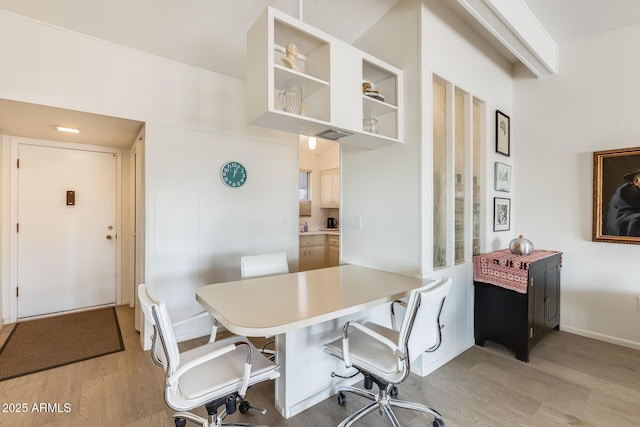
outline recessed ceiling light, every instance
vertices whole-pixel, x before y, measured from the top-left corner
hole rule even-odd
[[[60,126],[55,126],[56,129],[61,132],[73,133],[76,134],[80,133],[80,130],[75,128],[64,127]]]

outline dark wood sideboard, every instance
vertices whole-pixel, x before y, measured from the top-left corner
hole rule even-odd
[[[548,256],[528,263],[526,293],[522,293],[482,281],[474,280],[475,305],[474,312],[474,326],[475,344],[482,346],[488,340],[501,344],[515,351],[516,358],[528,363],[530,350],[552,329],[559,330],[560,314],[561,253],[555,252]]]

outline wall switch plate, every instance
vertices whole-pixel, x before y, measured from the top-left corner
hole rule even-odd
[[[363,228],[363,219],[360,215],[355,217],[349,217],[347,221],[348,225],[348,228],[352,230],[362,230]]]

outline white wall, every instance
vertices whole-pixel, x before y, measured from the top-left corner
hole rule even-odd
[[[434,0],[425,0],[423,19],[423,66],[426,71],[443,79],[484,102],[486,111],[484,134],[485,144],[481,154],[481,168],[482,172],[481,191],[483,203],[481,216],[482,223],[480,252],[488,252],[507,247],[515,232],[493,232],[493,197],[510,197],[514,194],[513,187],[511,194],[495,193],[493,179],[494,163],[498,161],[508,164],[512,163],[514,157],[507,157],[495,152],[495,111],[500,110],[508,115],[512,114],[513,82],[511,72],[513,66],[442,2]],[[431,93],[427,90],[425,99],[426,121],[431,119],[430,109]],[[424,178],[428,179],[432,173],[431,168],[426,168]],[[512,231],[518,218],[512,217]],[[431,137],[432,130],[428,127],[426,136]],[[430,154],[431,146],[424,151],[425,156]],[[425,197],[430,198],[431,194],[425,191]]]
[[[281,251],[287,252],[291,270],[296,271],[298,255],[297,145],[274,144],[258,140],[155,124],[146,127],[147,173],[147,281],[152,280],[158,289],[167,290],[166,295],[179,316],[197,311],[199,305],[192,299],[183,299],[185,295],[194,295],[197,288],[206,284],[240,279],[240,256]],[[221,165],[228,160],[239,160],[247,169],[247,180],[243,187],[232,189],[222,185],[219,175]]]
[[[515,157],[513,176],[517,192],[512,207],[518,220],[518,231],[524,234],[539,248],[563,251],[561,306],[561,329],[640,349],[640,312],[637,308],[637,298],[640,294],[640,246],[591,242],[592,217],[593,151],[639,146],[640,124],[637,105],[640,94],[638,82],[640,26],[631,27],[583,39],[569,45],[560,45],[560,70],[557,75],[536,80],[524,76],[516,79],[514,91],[514,119],[512,123],[512,141]]]
[[[361,49],[367,51],[404,70],[405,88],[405,131],[404,144],[372,151],[344,146],[343,152],[343,187],[345,202],[342,213],[343,218],[363,216],[363,230],[350,230],[344,226],[343,234],[350,247],[350,259],[359,262],[369,263],[396,271],[427,274],[431,271],[431,250],[432,232],[430,212],[432,178],[431,157],[431,78],[434,74],[452,83],[486,103],[485,149],[482,160],[485,180],[482,185],[484,208],[481,252],[507,247],[515,232],[494,233],[492,229],[493,197],[505,194],[493,192],[493,163],[499,161],[510,164],[513,159],[495,153],[494,145],[495,125],[494,116],[496,108],[510,115],[512,108],[513,86],[510,64],[472,30],[442,2],[429,0],[422,1],[406,0],[401,2],[360,40],[355,44]],[[407,43],[415,38],[421,43]],[[362,190],[366,188],[375,189],[375,192]]]
[[[343,260],[407,274],[429,277],[452,276],[454,285],[443,310],[443,346],[414,367],[418,373],[426,374],[457,355],[473,344],[473,296],[471,255],[465,263],[454,267],[433,271],[433,203],[432,188],[433,184],[431,106],[431,82],[434,73],[486,102],[485,148],[482,158],[484,174],[483,195],[484,202],[482,252],[507,246],[513,234],[492,232],[493,164],[498,155],[494,151],[494,133],[493,112],[497,109],[509,113],[512,109],[513,84],[510,64],[476,34],[441,1],[403,0],[356,43],[358,47],[402,69],[404,73],[404,144],[371,151],[343,146],[342,169],[343,202],[341,206],[343,222],[342,235],[344,249]],[[362,217],[362,230],[350,227],[350,219]],[[511,163],[506,157],[500,161]]]
[[[404,143],[372,150],[349,146],[348,141],[342,146],[341,240],[343,261],[411,275],[420,275],[420,235],[421,225],[420,196],[420,125],[419,121],[420,99],[415,95],[420,87],[419,46],[416,42],[420,39],[420,6],[414,1],[401,1],[356,43],[356,47],[377,57],[403,70],[404,88]]]
[[[193,288],[211,281],[239,278],[239,258],[241,254],[280,250],[286,250],[294,267],[297,263],[298,228],[297,223],[297,136],[247,126],[245,115],[245,83],[241,81],[98,40],[0,11],[0,57],[4,58],[0,72],[0,98],[10,99],[138,120],[146,122],[145,161],[146,207],[146,281],[158,284],[160,295],[169,299],[170,310],[177,317],[197,309],[193,293],[174,294],[174,287]],[[218,175],[221,164],[227,160],[240,160],[248,169],[247,185],[231,191],[223,187]]]

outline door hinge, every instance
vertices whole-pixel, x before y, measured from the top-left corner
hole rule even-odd
[[[534,332],[533,328],[530,328],[530,338],[534,337],[533,336],[533,332]]]
[[[16,226],[16,232],[19,233],[19,223],[17,223]]]
[[[16,287],[16,297],[19,297],[19,287]]]
[[[533,287],[534,285],[535,278],[533,276],[530,280],[530,286]]]
[[[17,162],[17,168],[21,167],[20,166],[20,160],[18,157]]]

